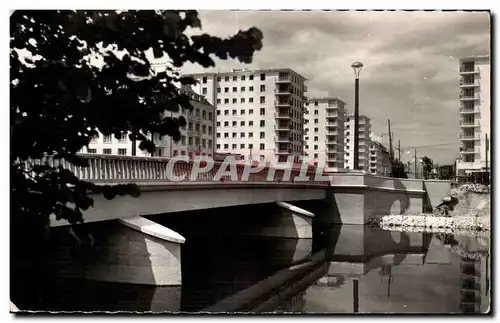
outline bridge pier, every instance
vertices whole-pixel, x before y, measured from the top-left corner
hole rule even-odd
[[[102,289],[100,297],[109,298],[103,294],[110,294],[110,289],[123,295],[122,299],[133,298],[124,301],[119,307],[124,311],[149,311],[153,312],[176,311],[180,310],[180,287],[182,283],[181,270],[181,246],[185,241],[184,237],[165,227],[137,215],[137,217],[121,219],[116,222],[92,224],[83,236],[88,235],[92,242],[87,246],[78,245],[79,252],[75,252],[75,246],[68,243],[59,243],[52,254],[51,268],[58,277],[69,279],[76,279],[81,282],[86,281],[91,285],[96,285],[97,290]],[[83,307],[93,310],[99,310],[99,304],[95,304],[90,297],[85,297]],[[81,232],[79,237],[72,232],[71,236],[76,240],[82,237]]]

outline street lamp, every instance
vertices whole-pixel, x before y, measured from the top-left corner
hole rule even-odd
[[[359,167],[359,76],[362,69],[364,65],[360,62],[355,62],[350,66],[353,68],[355,76],[355,96],[354,127],[354,156],[353,169],[357,170]]]

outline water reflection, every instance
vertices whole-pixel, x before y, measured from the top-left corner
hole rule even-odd
[[[328,273],[315,284],[307,289],[306,304],[302,312],[315,313],[354,313],[358,312],[373,313],[479,313],[487,311],[489,302],[488,256],[484,249],[479,253],[478,237],[455,236],[453,241],[461,241],[464,246],[472,246],[476,253],[474,259],[461,257],[453,248],[454,244],[445,244],[439,236],[426,233],[404,232],[392,232],[367,227],[349,226],[322,228],[318,233],[323,239],[327,251],[329,267]]]

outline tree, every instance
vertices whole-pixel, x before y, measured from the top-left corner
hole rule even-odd
[[[391,177],[398,178],[407,178],[407,177],[403,163],[396,159],[392,162],[391,173]]]
[[[251,63],[254,53],[262,48],[262,32],[254,27],[226,39],[205,35],[187,36],[188,28],[202,28],[197,12],[192,10],[182,11],[50,11],[34,10],[30,11],[15,11],[10,17],[10,85],[11,151],[10,155],[11,187],[11,223],[34,227],[47,226],[50,213],[73,224],[83,222],[82,211],[94,205],[89,193],[100,193],[110,199],[118,195],[129,194],[136,197],[140,193],[135,185],[121,185],[102,187],[78,179],[73,173],[60,167],[54,168],[47,165],[32,166],[29,161],[46,156],[64,159],[77,166],[89,166],[77,154],[99,132],[105,135],[113,135],[117,138],[129,134],[129,139],[140,142],[139,148],[151,152],[156,148],[147,135],[153,133],[172,136],[175,141],[180,139],[179,127],[187,125],[184,117],[168,117],[164,110],[176,112],[192,108],[187,96],[179,92],[175,84],[193,85],[195,80],[180,75],[175,69],[187,62],[197,63],[206,68],[215,66],[213,57],[237,59],[245,63]],[[155,59],[167,55],[169,64],[166,71],[154,74],[145,52],[152,49]],[[89,58],[102,57],[102,66],[93,64]]]
[[[429,175],[431,173],[433,166],[433,162],[429,157],[425,156],[422,158],[423,171],[424,179],[428,179]]]

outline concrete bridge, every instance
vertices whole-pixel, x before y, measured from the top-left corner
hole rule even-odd
[[[279,166],[250,169],[241,164],[216,163],[209,165],[201,161],[180,161],[162,158],[136,157],[88,154],[81,156],[89,160],[89,168],[80,168],[62,160],[37,160],[35,164],[47,163],[52,166],[61,166],[70,170],[79,178],[100,185],[136,183],[141,191],[141,197],[118,196],[109,201],[100,195],[94,195],[94,207],[84,212],[85,224],[80,232],[62,228],[55,230],[59,239],[74,243],[58,243],[51,255],[52,271],[60,275],[98,281],[159,286],[181,286],[181,246],[186,239],[178,233],[160,224],[144,218],[152,215],[165,216],[179,212],[258,204],[273,211],[262,217],[241,234],[296,239],[296,256],[292,258],[298,262],[312,253],[312,221],[340,224],[366,224],[370,216],[377,215],[419,213],[436,205],[451,189],[449,182],[400,179],[378,177],[358,172],[316,174],[316,169],[285,168]],[[87,244],[93,251],[93,258],[75,256],[74,250],[75,244],[80,247]],[[157,311],[162,309],[161,302],[152,301],[150,310]],[[52,220],[51,227],[66,227],[68,223]],[[300,205],[313,205],[310,210]]]

